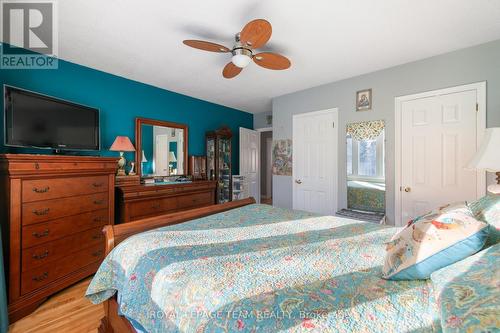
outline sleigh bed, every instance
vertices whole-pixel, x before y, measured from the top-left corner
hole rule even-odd
[[[104,302],[106,315],[103,320],[102,331],[127,332],[304,332],[439,332],[441,327],[430,281],[388,281],[380,278],[385,250],[384,244],[394,233],[394,228],[337,217],[325,216],[255,204],[253,198],[227,203],[105,228],[107,256],[88,288],[87,297],[94,303]]]

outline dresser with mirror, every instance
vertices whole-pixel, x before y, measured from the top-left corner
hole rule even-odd
[[[116,223],[125,223],[148,217],[171,213],[211,205],[216,202],[216,182],[212,180],[195,180],[188,176],[188,127],[183,124],[143,118],[137,118],[135,126],[136,148],[135,164],[137,168],[137,182],[129,182],[125,185],[117,186],[117,192]]]

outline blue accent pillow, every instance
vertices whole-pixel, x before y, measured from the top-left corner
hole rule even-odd
[[[453,332],[500,332],[500,244],[497,244],[463,260],[439,270],[431,274],[431,279],[440,311],[441,325],[444,333]]]
[[[465,203],[445,206],[435,211],[410,221],[407,226],[397,233],[386,245],[386,255],[382,278],[394,280],[412,280],[429,278],[431,273],[441,268],[463,259],[479,251],[485,244],[489,231],[489,227],[487,223],[475,219],[472,213]]]
[[[491,245],[496,244],[500,242],[500,195],[491,194],[481,198],[475,202],[469,203],[469,207],[476,219],[484,222],[489,224],[490,232],[485,246],[487,247]]]

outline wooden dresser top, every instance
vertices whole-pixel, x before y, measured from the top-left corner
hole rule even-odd
[[[39,175],[45,174],[58,173],[64,174],[79,173],[83,171],[87,172],[95,170],[104,173],[114,172],[116,170],[118,158],[108,157],[84,156],[54,155],[20,154],[0,154],[0,173],[15,176],[29,175],[35,173]]]

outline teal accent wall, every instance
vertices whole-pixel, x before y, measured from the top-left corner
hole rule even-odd
[[[87,105],[100,109],[101,125],[101,150],[99,154],[105,156],[117,156],[117,153],[107,151],[117,135],[127,135],[135,143],[135,131],[134,126],[136,117],[143,117],[186,124],[188,128],[188,155],[205,155],[205,143],[204,136],[206,131],[213,130],[223,125],[228,125],[233,131],[233,147],[239,147],[239,127],[253,128],[253,114],[176,93],[65,61],[60,60],[58,70],[0,70],[0,85],[6,84]],[[9,152],[49,153],[47,150],[27,150],[10,148],[3,146],[3,134],[2,132],[0,151]],[[234,149],[232,159],[235,174],[239,169],[238,149]],[[134,158],[134,153],[127,153],[125,157],[129,160]],[[3,111],[3,97],[0,102]],[[2,121],[1,131],[3,131],[3,114]]]

